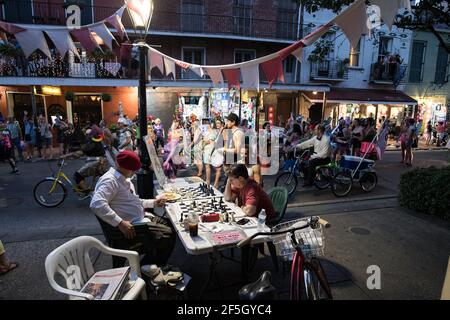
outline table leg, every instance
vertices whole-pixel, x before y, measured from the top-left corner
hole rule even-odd
[[[199,299],[201,299],[208,288],[213,277],[215,277],[216,281],[217,281],[220,293],[222,299],[224,299],[223,293],[222,291],[222,287],[220,283],[219,278],[217,271],[217,267],[219,263],[220,258],[220,254],[218,252],[214,252],[209,254],[208,258],[209,262],[209,273],[208,278],[200,292]]]

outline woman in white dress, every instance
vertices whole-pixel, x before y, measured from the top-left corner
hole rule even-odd
[[[203,143],[204,147],[203,152],[203,162],[205,166],[206,172],[206,183],[209,187],[210,184],[211,178],[211,156],[215,149],[215,144],[217,137],[218,133],[213,127],[210,121],[208,124],[208,129],[203,139]],[[217,177],[217,172],[216,175]]]
[[[193,140],[190,146],[193,150],[194,163],[197,166],[198,172],[197,176],[200,177],[203,175],[203,137],[202,132],[200,128],[200,124],[198,120],[194,122],[193,122],[192,126],[193,136]]]

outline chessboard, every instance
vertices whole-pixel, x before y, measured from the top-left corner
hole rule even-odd
[[[235,214],[234,210],[225,202],[223,201],[223,197],[218,197],[220,198],[200,199],[191,201],[187,201],[179,202],[178,205],[183,216],[183,217],[190,214],[195,213],[199,216],[206,214],[227,214],[231,216]]]
[[[213,187],[209,187],[204,183],[203,183],[198,186],[194,187],[183,187],[179,188],[174,192],[181,196],[181,200],[197,199],[201,198],[205,198],[218,197],[222,195],[218,193],[214,190],[214,188]]]

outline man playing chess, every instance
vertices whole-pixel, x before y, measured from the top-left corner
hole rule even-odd
[[[162,199],[154,200],[143,200],[136,194],[134,186],[130,180],[134,173],[141,168],[141,163],[139,157],[132,151],[123,151],[116,156],[116,168],[112,168],[100,178],[96,185],[90,207],[98,217],[112,226],[117,227],[131,243],[135,242],[140,245],[136,250],[145,256],[141,263],[162,265],[166,264],[174,248],[176,238],[169,222],[159,217],[145,214],[144,208],[162,207],[166,201]]]
[[[249,176],[247,167],[243,164],[238,164],[230,172],[224,195],[226,201],[235,202],[237,201],[239,205],[247,216],[257,217],[261,210],[265,209],[268,221],[275,217],[275,210],[269,197],[265,191],[252,179]]]

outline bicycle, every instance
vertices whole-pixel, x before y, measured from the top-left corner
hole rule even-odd
[[[295,191],[298,185],[299,179],[304,180],[305,178],[303,171],[301,169],[306,161],[308,161],[310,152],[309,150],[304,150],[302,154],[298,157],[297,149],[295,149],[294,154],[296,160],[292,167],[290,171],[282,172],[276,179],[274,185],[277,186],[284,186],[288,191],[288,195],[292,195]],[[326,189],[331,186],[335,175],[339,168],[338,164],[331,162],[326,165],[320,165],[316,167],[316,174],[314,180],[314,184],[317,189],[322,190]]]
[[[291,268],[290,300],[310,300],[333,299],[332,293],[322,266],[317,257],[324,254],[324,238],[323,229],[331,227],[329,223],[319,217],[314,217],[298,219],[280,224],[272,228],[270,232],[258,232],[248,238],[243,240],[236,245],[239,247],[249,245],[254,238],[261,235],[271,236],[271,240],[276,247],[277,255],[282,257],[286,261],[292,261]]]
[[[62,170],[66,163],[65,159],[62,159],[58,164],[59,169],[56,174],[56,176],[52,169],[52,176],[45,178],[36,184],[33,190],[33,195],[36,202],[40,205],[49,208],[53,208],[59,206],[66,198],[68,194],[65,182],[69,184],[72,190],[78,195],[80,200],[84,200],[91,197],[97,181],[98,175],[95,174],[92,178],[91,184],[87,190],[80,189],[76,184],[72,182]],[[101,159],[99,157],[90,158],[86,159],[96,161]]]

